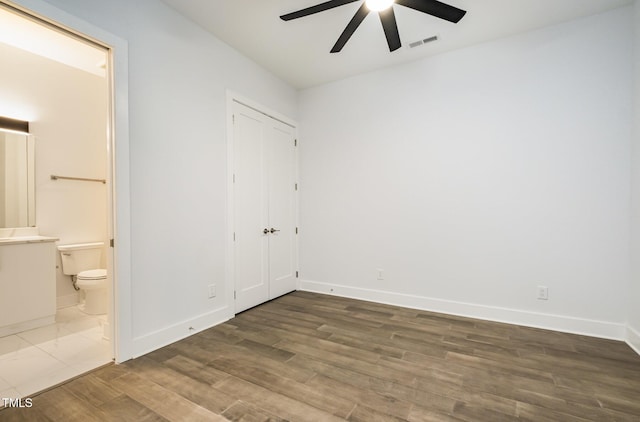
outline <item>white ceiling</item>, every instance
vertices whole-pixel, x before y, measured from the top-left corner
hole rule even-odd
[[[395,12],[403,47],[393,53],[389,52],[380,21],[373,13],[367,17],[340,53],[330,54],[330,50],[353,15],[364,0],[341,6],[325,12],[286,22],[279,19],[280,15],[320,3],[326,0],[162,0],[167,4],[194,21],[222,40],[297,88],[305,88],[388,66],[411,61],[442,52],[541,27],[601,12],[632,3],[634,0],[443,0],[452,5],[468,11],[466,16],[456,25],[402,6],[394,5]],[[407,48],[409,43],[429,37],[437,34],[441,40],[412,49]]]

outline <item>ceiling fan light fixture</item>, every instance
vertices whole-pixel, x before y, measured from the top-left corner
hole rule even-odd
[[[372,11],[378,12],[383,11],[387,9],[393,5],[394,1],[395,0],[366,0],[365,3],[368,9]]]
[[[402,46],[393,7],[394,3],[456,24],[467,12],[437,0],[363,0],[327,0],[322,3],[280,16],[282,20],[287,21],[304,17],[352,3],[359,2],[360,6],[347,25],[330,52],[337,53],[341,51],[345,45],[370,12],[378,12],[390,52],[396,51]]]

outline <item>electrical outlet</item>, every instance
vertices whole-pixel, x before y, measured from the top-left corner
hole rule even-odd
[[[544,286],[538,286],[538,297],[536,297],[540,300],[548,300],[548,287]]]
[[[214,284],[210,284],[208,287],[208,297],[211,298],[212,298],[216,296],[216,285]]]
[[[384,270],[379,268],[377,270],[376,268],[377,274],[377,279],[380,280],[384,280]]]

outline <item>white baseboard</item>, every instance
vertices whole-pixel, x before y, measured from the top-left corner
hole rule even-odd
[[[629,346],[637,353],[640,355],[640,332],[629,326],[627,326],[627,332],[626,341]]]
[[[231,311],[225,306],[194,318],[190,319],[133,339],[133,358],[136,358],[155,350],[222,323],[233,317],[233,311]]]
[[[339,296],[435,312],[531,327],[615,340],[624,340],[628,337],[626,324],[621,324],[603,321],[585,319],[559,315],[555,315],[466,303],[398,293],[317,282],[302,279],[299,284],[300,290]]]
[[[51,315],[28,321],[18,323],[10,325],[0,327],[0,338],[3,337],[19,333],[25,331],[56,323],[55,322],[55,314]]]

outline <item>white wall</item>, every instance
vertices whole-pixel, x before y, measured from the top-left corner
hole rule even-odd
[[[51,3],[129,42],[131,196],[131,243],[133,354],[137,355],[172,341],[229,317],[229,286],[224,283],[225,179],[225,89],[230,89],[300,121],[303,132],[301,151],[301,269],[305,288],[517,322],[616,337],[621,335],[626,317],[629,269],[629,163],[631,18],[627,9],[473,47],[397,68],[389,69],[301,92],[297,114],[296,91],[156,0],[125,1],[47,0]],[[550,301],[535,300],[537,284],[549,285]],[[218,283],[218,297],[206,299],[206,285]],[[386,280],[376,281],[376,268],[384,268]]]
[[[630,290],[628,297],[629,315],[629,324],[628,341],[640,354],[640,237],[640,0],[636,0],[634,4],[634,51],[635,65],[634,126],[632,142],[632,238],[632,256],[631,260],[632,268]]]
[[[632,26],[629,7],[556,26],[511,37],[302,91],[299,98],[301,197],[300,265],[303,289],[307,289],[510,322],[618,338],[624,337],[629,273],[630,190],[629,135],[631,126]],[[537,300],[537,285],[549,286],[549,301]],[[384,269],[385,280],[377,280],[377,269]]]
[[[292,118],[296,117],[296,91],[158,0],[116,0],[107,2],[96,0],[49,0],[48,2],[127,41],[129,50],[129,87],[131,215],[131,294],[133,354],[137,355],[171,342],[199,330],[232,316],[231,290],[225,279],[226,111],[226,90],[230,89]],[[217,283],[217,298],[208,299],[207,295],[209,283]]]
[[[107,192],[104,184],[50,180],[50,174],[67,176],[105,179],[107,162],[106,125],[107,107],[107,86],[104,78],[35,55],[0,43],[0,109],[20,113],[23,118],[30,121],[30,133],[35,136],[36,188],[36,222],[41,234],[60,238],[59,244],[107,240]],[[59,306],[68,306],[77,302],[77,295],[69,278],[58,267],[56,292]],[[56,262],[60,268],[59,255]]]

